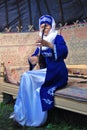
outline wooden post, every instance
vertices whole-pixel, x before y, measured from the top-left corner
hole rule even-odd
[[[0,68],[0,82],[3,82],[4,80],[4,63],[1,63]]]
[[[64,21],[63,12],[62,4],[61,0],[58,0],[60,12],[60,16],[62,25],[64,25]]]

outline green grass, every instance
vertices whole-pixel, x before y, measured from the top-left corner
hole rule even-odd
[[[48,115],[48,119],[46,124],[43,126],[38,128],[30,127],[23,127],[16,125],[10,118],[9,120],[9,115],[10,115],[12,111],[13,113],[13,104],[7,104],[7,105],[3,103],[1,103],[0,106],[0,130],[87,130],[87,116],[82,115],[75,113],[67,111],[62,110],[57,108],[52,109],[54,110],[49,111]]]

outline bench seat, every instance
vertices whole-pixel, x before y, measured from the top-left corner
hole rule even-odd
[[[57,107],[62,109],[67,110],[78,113],[82,114],[87,115],[87,102],[83,102],[76,100],[64,97],[60,97],[56,92],[55,96],[54,101],[55,99],[55,107]]]
[[[75,112],[82,114],[87,115],[87,97],[85,98],[86,100],[81,99],[79,94],[79,89],[81,89],[82,93],[83,92],[82,90],[86,90],[86,94],[87,92],[87,85],[86,88],[83,82],[82,86],[83,85],[82,89],[80,88],[82,87],[79,87],[72,85],[69,84],[64,88],[60,90],[57,90],[55,93],[54,99],[55,105],[55,107],[61,108],[67,110]],[[0,83],[0,87],[2,91],[2,94],[0,96],[0,100],[3,101],[3,95],[2,97],[3,93],[14,95],[13,96],[15,99],[16,97],[18,92],[19,86],[13,84],[2,82],[4,83]],[[78,92],[77,96],[76,98],[74,94],[70,95],[69,94],[70,89],[72,91],[73,88],[79,88],[76,93]],[[65,93],[66,91],[67,93],[67,94]]]
[[[82,114],[87,115],[87,82],[86,84],[87,79],[77,78],[70,78],[69,81],[68,85],[64,88],[60,90],[57,90],[55,93],[54,102],[55,100],[55,107],[62,108],[62,109],[71,111]]]

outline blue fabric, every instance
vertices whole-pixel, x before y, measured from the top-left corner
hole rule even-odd
[[[45,81],[41,87],[40,92],[41,101],[42,105],[42,110],[45,111],[52,108],[54,105],[54,93],[56,90],[65,86],[67,82],[68,78],[68,72],[66,66],[64,62],[64,59],[67,57],[68,53],[68,49],[66,45],[66,43],[61,35],[57,35],[55,39],[54,40],[54,50],[53,50],[49,48],[48,48],[45,50],[41,50],[41,54],[44,56],[46,63],[47,69],[46,78],[45,76]],[[34,56],[38,55],[39,51],[40,51],[39,48],[37,48],[32,56]],[[51,91],[50,95],[49,92],[49,91]]]
[[[42,86],[40,92],[40,94],[42,106],[43,111],[45,111],[52,108],[54,105],[54,93],[56,90],[56,89],[64,87],[66,85],[68,78],[68,72],[66,66],[64,62],[64,60],[67,56],[68,52],[68,49],[64,40],[62,36],[58,35],[57,35],[54,42],[54,46],[56,47],[56,52],[55,52],[57,56],[57,59],[55,59],[54,51],[53,50],[48,48],[47,50],[40,52],[45,56],[47,67],[47,71],[45,79],[45,81]],[[50,56],[49,54],[50,52]]]
[[[22,27],[21,32],[29,32],[29,25],[33,25],[36,31],[37,30],[39,29],[38,24],[38,20],[40,15],[40,11],[41,11],[41,15],[46,14],[51,14],[54,18],[57,24],[55,25],[58,27],[59,27],[59,23],[63,23],[62,22],[60,15],[60,11],[58,11],[59,7],[59,3],[58,0],[47,0],[47,5],[46,5],[44,0],[38,0],[40,1],[34,0],[30,0],[32,1],[26,0],[19,0],[18,5],[19,3],[19,13],[18,12],[17,4],[16,0],[6,0],[7,4],[7,9],[5,9],[5,0],[0,0],[0,30],[1,32],[5,32],[5,28],[9,26],[10,28],[11,26],[11,32],[18,32],[17,26],[19,26],[19,22],[20,23]],[[65,23],[72,24],[77,20],[79,20],[82,24],[82,22],[85,17],[85,21],[87,17],[87,0],[81,0],[82,6],[80,6],[80,2],[77,1],[79,0],[67,0],[65,1],[66,2],[62,1],[62,7],[64,12],[63,15],[64,21],[64,25]],[[28,2],[31,2],[29,3],[30,7],[28,6]],[[38,5],[37,7],[37,4],[40,4],[40,6]],[[41,7],[40,9],[39,11],[39,7]],[[18,21],[22,20],[21,21],[21,22]],[[47,7],[48,4],[48,9]],[[71,14],[72,11],[72,16]],[[8,20],[7,18],[8,16]],[[30,10],[32,11],[29,11]],[[20,13],[20,16],[19,14]]]
[[[33,70],[33,69],[36,65],[37,64],[32,64],[29,59],[28,57],[28,61],[30,68],[29,70]],[[34,56],[38,56],[40,50],[38,49],[40,48],[36,48],[35,52],[31,55]]]
[[[47,68],[45,69],[34,70],[25,72],[22,76],[21,79],[19,90],[16,102],[14,107],[14,111],[10,118],[14,118],[17,122],[23,126],[25,125],[28,126],[38,126],[42,125],[46,122],[47,118],[47,110],[51,109],[54,105],[54,93],[56,90],[65,86],[67,82],[68,78],[68,74],[66,66],[64,62],[64,59],[67,57],[68,51],[66,44],[62,36],[57,35],[52,44],[54,45],[54,49],[46,48],[41,50],[41,53],[44,57],[46,61]],[[37,55],[39,51],[39,48],[37,48],[34,54],[35,55]]]
[[[37,47],[35,51],[32,55],[33,56],[37,56],[39,53],[39,48]]]
[[[40,25],[45,23],[46,25],[46,23],[50,25],[51,27],[52,25],[52,17],[48,15],[46,15],[42,16],[39,20],[39,23]]]

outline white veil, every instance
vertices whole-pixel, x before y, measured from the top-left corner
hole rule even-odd
[[[56,31],[55,28],[56,24],[54,18],[50,16],[52,18],[52,27],[48,35],[47,36],[43,36],[43,39],[51,43],[53,43],[55,38],[58,33],[57,29]],[[42,31],[40,29],[39,34],[39,36],[42,36]],[[39,30],[40,28],[40,18],[39,20]],[[43,17],[48,16],[50,15],[43,15],[45,16]]]

